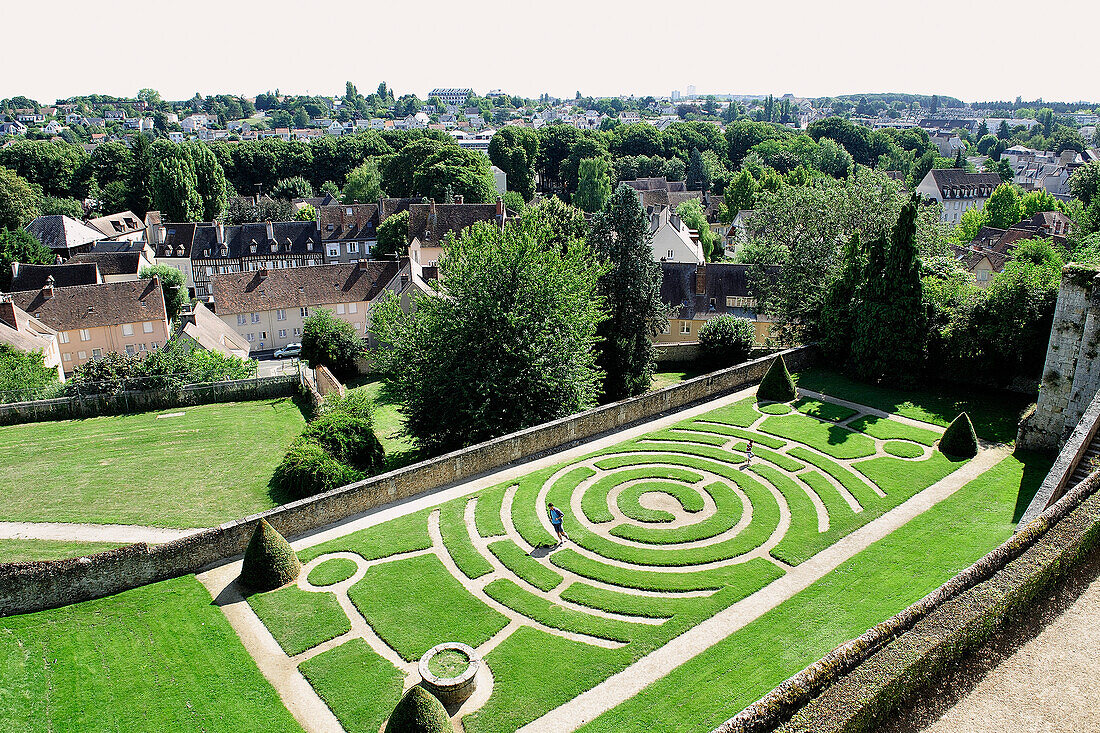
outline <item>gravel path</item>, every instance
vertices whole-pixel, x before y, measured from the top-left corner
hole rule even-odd
[[[20,539],[115,543],[124,544],[143,542],[154,544],[166,542],[201,531],[201,528],[185,529],[175,529],[136,525],[36,522],[0,522],[0,539]]]

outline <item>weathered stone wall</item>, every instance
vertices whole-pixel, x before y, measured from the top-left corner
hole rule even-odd
[[[324,397],[332,393],[336,393],[341,397],[345,396],[346,392],[345,388],[326,366],[319,364],[315,369],[315,375],[317,387],[319,394]]]
[[[288,375],[202,384],[186,385],[174,390],[128,391],[107,395],[78,396],[26,402],[0,404],[0,426],[21,423],[85,418],[106,415],[124,414],[210,403],[254,400],[292,396],[298,392],[299,375]]]
[[[1053,453],[1061,448],[1100,388],[1100,309],[1100,277],[1094,269],[1069,264],[1063,271],[1036,410],[1022,422],[1017,441],[1022,448]]]
[[[699,342],[686,342],[680,343],[655,344],[656,354],[655,360],[657,363],[680,362],[691,362],[696,361],[699,357]]]
[[[0,564],[0,616],[71,604],[196,571],[209,564],[242,553],[249,540],[254,523],[263,517],[284,536],[292,537],[400,499],[419,495],[447,484],[483,474],[519,460],[562,449],[655,416],[729,393],[760,381],[777,355],[771,355],[692,379],[670,387],[559,419],[307,498],[157,546],[134,545],[79,559]],[[808,346],[781,352],[792,372],[804,369],[816,363],[817,348]]]

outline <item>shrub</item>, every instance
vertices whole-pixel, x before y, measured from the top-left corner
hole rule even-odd
[[[274,473],[271,484],[295,498],[302,498],[324,492],[360,479],[360,474],[354,468],[339,461],[331,455],[318,443],[300,438],[293,443]]]
[[[343,397],[335,393],[331,393],[323,399],[318,409],[318,416],[340,413],[358,417],[373,422],[374,405],[370,393],[365,389],[349,389]]]
[[[351,323],[337,318],[330,310],[321,309],[304,320],[303,327],[301,357],[312,369],[324,364],[335,376],[342,380],[357,374],[356,360],[363,351],[365,344]]]
[[[299,574],[301,567],[298,557],[287,541],[262,518],[256,526],[245,553],[239,580],[250,589],[258,591],[273,590],[293,581]]]
[[[766,401],[785,402],[793,400],[796,396],[795,384],[786,366],[784,358],[780,354],[772,363],[760,384],[757,393],[757,399]]]
[[[17,349],[7,344],[0,344],[0,402],[11,402],[39,398],[50,395],[58,390],[59,380],[57,369],[45,366],[43,352],[39,350],[28,352]]]
[[[420,685],[416,685],[406,692],[391,715],[385,729],[385,733],[454,733],[454,729],[445,709],[440,701]]]
[[[752,320],[726,315],[707,320],[699,332],[699,341],[702,358],[709,364],[717,368],[729,366],[742,362],[748,357],[755,339],[755,327]]]
[[[316,419],[309,424],[301,436],[303,440],[319,445],[336,460],[360,470],[375,473],[382,468],[384,460],[384,450],[373,430],[369,418],[365,418],[337,409]]]
[[[967,413],[963,412],[949,425],[939,442],[940,451],[945,454],[960,457],[972,457],[976,455],[978,450],[978,441],[974,427]]]

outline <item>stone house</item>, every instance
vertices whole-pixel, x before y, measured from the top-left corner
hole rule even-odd
[[[762,345],[772,332],[772,319],[757,310],[757,301],[749,282],[750,265],[720,263],[699,264],[671,262],[662,262],[661,300],[672,310],[663,331],[654,337],[655,343],[682,343],[697,342],[699,331],[710,318],[722,315],[731,315],[748,319],[754,322],[757,345]],[[768,267],[769,274],[777,278],[779,267]]]

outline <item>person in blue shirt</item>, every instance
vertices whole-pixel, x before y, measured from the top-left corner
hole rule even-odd
[[[560,546],[565,539],[568,539],[563,527],[564,514],[550,502],[548,508],[549,519],[557,534],[558,541],[556,546]]]

